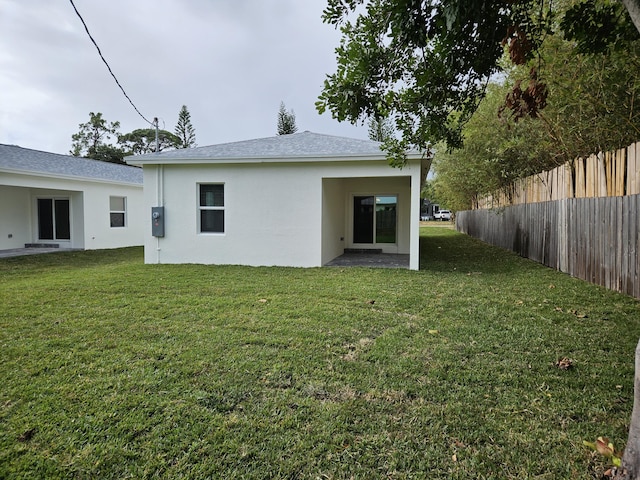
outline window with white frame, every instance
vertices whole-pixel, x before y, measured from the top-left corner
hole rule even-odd
[[[110,208],[110,226],[114,228],[126,227],[126,197],[118,196],[109,196]]]
[[[199,184],[199,229],[200,233],[224,233],[225,229],[225,217],[224,188],[224,184]]]

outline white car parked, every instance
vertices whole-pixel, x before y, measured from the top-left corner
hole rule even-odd
[[[443,221],[446,221],[451,220],[451,211],[449,210],[440,210],[440,211],[437,218],[438,218]]]

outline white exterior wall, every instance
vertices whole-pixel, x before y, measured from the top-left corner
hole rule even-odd
[[[143,202],[143,193],[141,188],[136,186],[97,184],[84,191],[84,248],[88,250],[95,249],[103,249],[143,245],[143,232],[145,224],[144,212],[142,208]],[[126,210],[125,227],[119,227],[111,228],[110,223],[110,196],[120,196],[126,198]]]
[[[323,187],[322,198],[323,202],[322,215],[322,258],[321,262],[323,265],[342,254],[346,245],[346,226],[347,210],[344,203],[347,199],[345,188],[346,179],[325,178],[322,183]]]
[[[10,187],[0,186],[0,249],[4,249],[23,248],[25,244],[30,242],[32,237],[31,220],[30,195],[28,189],[16,187]]]
[[[349,208],[353,193],[363,192],[376,194],[393,193],[399,195],[398,245],[394,252],[412,254],[411,268],[418,269],[418,237],[410,238],[411,224],[419,222],[419,190],[415,207],[411,205],[413,195],[411,190],[414,180],[420,185],[420,162],[412,161],[402,170],[389,167],[386,161],[328,161],[285,163],[214,163],[195,165],[144,165],[145,205],[145,263],[189,263],[313,267],[322,265],[341,254],[348,244]],[[224,234],[198,233],[198,183],[223,183],[225,187],[225,230]],[[159,238],[151,236],[151,210],[152,206],[165,206],[165,237]]]
[[[70,212],[71,242],[53,241],[63,247],[86,249],[114,248],[139,245],[143,244],[144,214],[142,209],[143,201],[143,191],[142,186],[84,180],[56,178],[35,175],[3,173],[0,179],[0,249],[21,248],[27,243],[38,243],[37,212],[37,199],[44,197],[70,198]],[[110,228],[109,196],[123,196],[127,198],[127,226],[123,228]]]
[[[311,266],[320,265],[321,193],[321,182],[317,179],[277,165],[264,164],[256,166],[235,165],[189,166],[164,166],[164,183],[162,187],[165,211],[165,237],[157,239],[151,236],[151,206],[162,205],[157,198],[157,167],[144,167],[146,186],[156,186],[156,191],[145,190],[147,216],[145,238],[145,262],[150,263],[189,263],[263,265]],[[198,183],[224,183],[225,219],[225,234],[198,233]]]

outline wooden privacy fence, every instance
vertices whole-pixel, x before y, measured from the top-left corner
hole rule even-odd
[[[584,198],[618,196],[640,194],[640,142],[618,151],[595,154],[585,158],[578,158],[554,169],[519,180],[512,185],[494,194],[478,199],[477,208],[481,209],[574,198]]]
[[[513,187],[483,200],[483,208],[456,213],[456,229],[489,243],[514,251],[523,256],[587,281],[640,298],[640,148],[638,143],[625,149],[580,159],[550,171],[517,182]]]

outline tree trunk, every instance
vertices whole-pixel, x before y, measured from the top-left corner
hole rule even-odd
[[[620,468],[616,471],[615,480],[640,480],[640,342],[639,340],[635,353],[634,397],[634,401],[627,444],[625,449]],[[621,0],[637,30],[640,32],[640,0]]]
[[[624,5],[628,12],[632,21],[640,33],[640,0],[622,0],[623,5]]]
[[[622,465],[618,470],[615,477],[616,480],[640,480],[640,342],[639,340],[635,353],[634,399],[633,409],[632,412],[628,439],[622,460]]]

